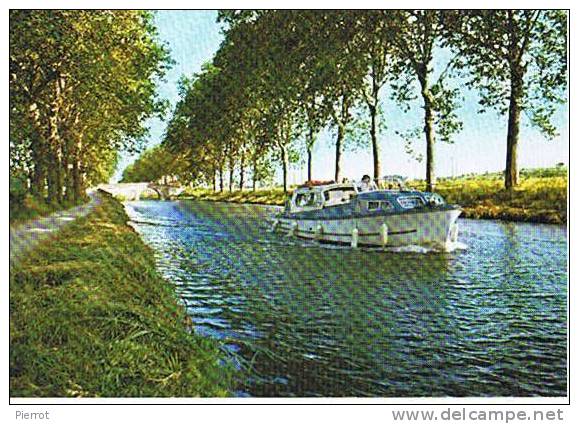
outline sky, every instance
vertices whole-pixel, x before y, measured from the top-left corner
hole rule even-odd
[[[480,114],[477,94],[465,87],[460,87],[465,100],[457,113],[463,122],[463,130],[455,136],[453,145],[437,141],[435,153],[437,176],[451,176],[474,172],[503,171],[505,164],[506,150],[507,116],[499,116],[493,109]],[[182,75],[190,76],[200,71],[203,64],[211,60],[223,38],[220,26],[216,21],[217,11],[189,11],[170,10],[156,12],[155,19],[160,39],[168,45],[175,63],[162,82],[158,84],[159,96],[169,101],[172,109],[178,100],[178,82]],[[425,178],[425,161],[420,162],[406,152],[405,141],[395,132],[405,132],[413,127],[422,125],[422,110],[418,102],[407,114],[403,112],[389,97],[385,86],[383,100],[385,129],[380,133],[381,158],[383,174],[388,175],[396,174],[411,178]],[[525,124],[527,120],[523,114],[518,158],[520,167],[527,168],[551,166],[561,162],[568,164],[568,153],[569,138],[567,105],[561,105],[553,119],[561,135],[549,141],[536,129]],[[334,171],[334,154],[332,133],[325,131],[319,135],[314,150],[313,177],[320,180],[333,179]],[[369,136],[367,145],[346,151],[342,158],[342,175],[351,179],[360,179],[363,174],[372,174],[372,160]],[[170,110],[164,121],[155,118],[149,121],[150,134],[147,140],[148,148],[162,142],[166,123],[170,118]],[[302,183],[307,178],[305,162],[291,166],[289,178],[290,184]],[[123,154],[113,180],[120,179],[123,169],[139,156]],[[414,150],[419,153],[425,152],[425,144],[423,135],[413,143]],[[454,84],[460,86],[462,82],[455,79]],[[443,61],[446,53],[440,52],[440,56]]]

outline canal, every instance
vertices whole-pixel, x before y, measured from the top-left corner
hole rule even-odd
[[[168,202],[151,201],[125,202],[125,207],[134,227],[154,251],[159,271],[172,284],[187,309],[198,334],[218,340],[228,360],[241,371],[234,394],[238,396],[369,396],[392,397],[453,396],[567,396],[567,228],[560,226],[459,219],[461,249],[445,254],[419,249],[403,252],[340,248],[295,239],[269,232],[264,219],[276,209],[270,207],[184,200]]]

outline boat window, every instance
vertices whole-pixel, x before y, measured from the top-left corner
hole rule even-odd
[[[381,210],[385,211],[394,209],[393,204],[388,201],[368,201],[367,206],[368,211],[374,211]]]
[[[334,204],[346,202],[350,201],[352,197],[356,194],[356,190],[352,187],[336,187],[338,188],[331,189],[324,191],[324,198],[327,204]]]
[[[315,196],[313,192],[309,192],[305,193],[298,193],[295,202],[298,207],[306,207],[315,206],[316,204],[315,200]]]
[[[430,201],[436,205],[442,205],[445,203],[444,199],[438,194],[434,193],[430,196]]]
[[[424,205],[423,199],[417,196],[409,196],[407,197],[400,197],[397,199],[399,204],[404,208],[408,209],[420,207]]]

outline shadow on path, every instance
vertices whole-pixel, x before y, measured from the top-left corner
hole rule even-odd
[[[62,228],[78,218],[86,216],[89,213],[100,203],[101,199],[97,191],[89,193],[90,202],[65,210],[56,212],[48,216],[42,217],[12,226],[10,226],[10,267],[17,263],[23,256],[32,250],[41,242],[52,237]]]

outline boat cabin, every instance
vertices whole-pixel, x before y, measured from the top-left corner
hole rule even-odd
[[[391,212],[402,212],[412,209],[421,208],[427,206],[437,206],[445,203],[442,197],[435,193],[423,192],[401,188],[395,190],[373,189],[362,191],[359,184],[352,182],[346,183],[335,183],[316,185],[306,185],[298,187],[294,192],[291,198],[286,204],[286,213],[290,214],[331,209],[338,213],[338,209],[344,213],[367,215],[380,214]]]
[[[305,211],[322,209],[324,207],[332,206],[349,203],[358,193],[356,185],[352,183],[343,183],[341,184],[331,184],[315,186],[305,186],[299,187],[295,190],[289,203],[289,213],[301,212]]]

